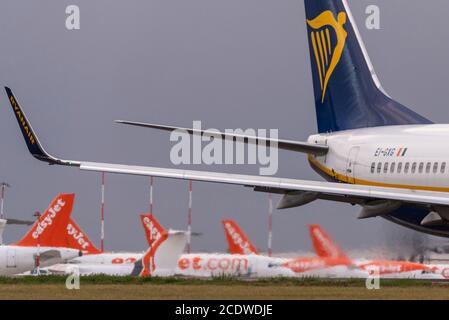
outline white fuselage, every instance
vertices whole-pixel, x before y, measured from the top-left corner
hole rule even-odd
[[[326,156],[309,156],[309,162],[314,169],[328,180],[352,184],[379,187],[396,188],[410,190],[429,191],[443,193],[449,193],[449,150],[445,147],[449,137],[449,125],[441,124],[432,124],[428,125],[412,125],[365,128],[310,136],[308,142],[327,145],[329,150]],[[419,231],[438,236],[449,237],[449,209],[441,206],[411,205],[404,203],[398,208],[379,215],[385,218],[402,225]],[[429,216],[437,212],[436,224],[432,225],[426,222]]]
[[[229,254],[213,254],[203,253],[201,254],[184,254],[179,258],[176,274],[190,277],[207,278],[221,276],[256,278],[291,277],[297,277],[301,278],[310,277],[317,277],[335,278],[339,277],[356,278],[361,277],[367,273],[357,270],[352,270],[344,265],[336,266],[327,266],[324,264],[317,267],[310,265],[308,270],[297,272],[283,265],[291,259],[265,256],[252,254],[247,255]]]
[[[368,272],[371,276],[376,273],[381,279],[408,279],[431,280],[445,280],[449,279],[449,265],[439,264],[424,264],[405,261],[383,260],[354,259],[353,262],[354,266],[358,268],[362,271]]]
[[[53,265],[47,268],[50,273],[61,274],[69,274],[76,270],[81,275],[93,275],[100,274],[116,276],[129,275],[133,269],[135,262],[142,258],[143,253],[101,253],[99,254],[88,254],[71,260],[66,263]]]
[[[174,275],[198,278],[207,278],[223,276],[249,278],[263,278],[284,277],[305,278],[309,277],[316,278],[361,278],[365,279],[369,276],[369,272],[359,267],[374,261],[361,259],[355,260],[352,267],[342,265],[316,268],[301,272],[295,272],[282,265],[290,259],[250,254],[251,255],[219,254],[199,253],[197,254],[183,254],[179,259],[174,273],[161,270],[154,274],[155,276]],[[131,259],[139,260],[143,254],[135,253],[106,253],[95,255],[89,255],[74,259],[66,263],[53,265],[47,268],[50,273],[59,274],[70,274],[76,271],[80,276],[97,275],[124,276],[131,275],[135,264],[129,260],[123,263],[116,263],[120,260]],[[429,268],[436,267],[434,272],[419,270],[407,270],[396,266],[397,270],[390,269],[386,271],[382,266],[380,278],[387,279],[439,279],[443,280],[449,278],[449,266],[441,265],[428,265]]]
[[[344,266],[330,267],[323,267],[308,271],[302,272],[294,272],[290,269],[281,265],[290,259],[283,258],[277,258],[251,254],[247,255],[223,254],[198,253],[196,254],[184,254],[180,256],[174,274],[181,276],[201,278],[206,278],[222,276],[258,278],[283,277],[339,277],[343,275],[351,278],[360,277],[361,272],[351,270]],[[126,276],[131,274],[134,268],[134,263],[130,262],[126,263],[115,263],[112,261],[128,258],[139,260],[142,254],[127,254],[123,253],[119,254],[105,253],[107,254],[89,255],[74,259],[65,264],[56,264],[46,269],[51,273],[58,274],[69,274],[75,272],[83,276],[96,275]],[[155,275],[165,275],[167,271],[159,270]]]
[[[7,276],[19,274],[34,269],[36,265],[36,256],[38,252],[43,255],[40,261],[40,266],[44,267],[58,263],[63,263],[78,256],[79,252],[78,250],[63,248],[41,247],[40,248],[34,247],[29,247],[11,246],[0,246],[0,276]],[[58,256],[51,259],[44,259],[45,253],[50,251],[59,252]]]
[[[308,141],[312,143],[325,144],[329,146],[329,151],[327,155],[314,158],[310,158],[312,162],[316,161],[327,171],[326,173],[340,181],[344,182],[377,186],[385,186],[411,189],[449,192],[449,150],[445,147],[449,138],[449,125],[439,124],[432,125],[412,125],[379,127],[351,130],[327,134],[310,135]]]
[[[141,259],[143,253],[121,252],[115,253],[111,252],[109,253],[91,254],[87,254],[77,258],[71,260],[70,263],[73,264],[88,264],[109,265],[117,265],[132,264]]]

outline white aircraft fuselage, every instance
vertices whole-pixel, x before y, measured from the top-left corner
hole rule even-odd
[[[79,251],[77,250],[64,248],[42,247],[39,248],[35,247],[29,247],[11,246],[0,246],[0,276],[10,276],[33,270],[36,265],[36,257],[39,251],[41,255],[42,259],[40,259],[40,266],[45,267],[58,263],[62,263],[79,256]],[[44,257],[47,252],[52,252],[52,258]]]
[[[329,151],[326,156],[310,157],[313,166],[330,177],[341,182],[366,185],[394,187],[399,188],[432,191],[449,192],[449,150],[443,147],[449,139],[449,125],[443,124],[427,125],[394,126],[358,129],[326,134],[311,135],[308,140],[314,143],[325,144],[329,146]],[[403,165],[399,172],[399,164]],[[405,166],[409,163],[408,170]],[[416,164],[415,169],[412,164]]]
[[[324,156],[315,156],[309,155],[309,162],[313,169],[328,180],[351,184],[426,191],[449,192],[449,152],[444,146],[449,138],[449,125],[443,124],[431,124],[429,125],[415,125],[391,126],[357,129],[324,134],[311,135],[308,140],[309,143],[325,144],[329,147],[329,152]],[[386,211],[387,218],[416,229],[426,229],[423,220],[431,211],[437,211],[439,215],[444,216],[446,211],[443,207],[427,206],[406,206],[396,210]],[[433,232],[437,235],[447,235],[447,231],[442,230]]]

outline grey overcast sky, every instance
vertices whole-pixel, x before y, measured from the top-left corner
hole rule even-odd
[[[303,0],[130,0],[126,1],[86,0],[3,0],[0,9],[0,84],[11,86],[47,150],[63,158],[168,167],[171,144],[167,133],[113,124],[113,119],[125,119],[190,127],[193,120],[202,120],[205,128],[279,128],[282,138],[303,140],[316,131],[316,126],[305,24]],[[394,98],[434,121],[445,123],[449,121],[447,109],[448,39],[449,31],[447,19],[449,4],[448,0],[349,0],[350,5],[383,86]],[[48,166],[32,158],[27,151],[5,95],[0,93],[0,180],[6,180],[13,186],[7,193],[6,212],[11,217],[29,219],[35,210],[44,210],[59,192],[74,192],[77,196],[73,216],[95,243],[99,243],[100,175],[64,167]],[[273,246],[275,251],[311,250],[306,227],[310,223],[321,223],[345,248],[360,249],[389,244],[400,235],[411,234],[380,219],[357,221],[358,208],[320,201],[301,208],[275,212]],[[223,251],[226,247],[220,220],[225,217],[236,219],[259,248],[265,251],[267,239],[267,195],[241,187],[201,183],[194,183],[193,229],[204,234],[193,240],[193,250]],[[106,191],[106,250],[142,250],[147,247],[137,214],[148,210],[148,178],[108,175]],[[185,228],[187,211],[187,181],[155,179],[155,212],[166,227]],[[305,155],[281,151],[278,176],[322,180],[308,166]],[[68,31],[65,27],[65,7],[71,4],[79,5],[81,12],[81,31]],[[377,4],[381,10],[381,30],[367,30],[364,26],[366,5]],[[194,166],[199,169],[258,174],[258,166]],[[8,228],[5,235],[6,242],[17,241],[26,228]]]

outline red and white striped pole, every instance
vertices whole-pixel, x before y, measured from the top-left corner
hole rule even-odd
[[[150,178],[150,211],[149,211],[152,215],[153,213],[153,192],[154,178],[152,175]]]
[[[38,233],[37,236],[37,249],[35,261],[36,274],[39,275],[40,275],[40,233]],[[41,217],[41,213],[37,211],[36,211],[34,215],[37,219],[37,225],[41,224],[40,223]]]
[[[104,229],[104,221],[105,215],[104,217],[105,209],[105,174],[106,173],[102,172],[101,187],[101,241],[101,251],[104,252],[104,238],[105,234]]]
[[[1,184],[1,191],[0,208],[0,219],[4,219],[5,218],[4,211],[4,207],[5,189],[8,187],[10,187],[9,183],[3,182]]]
[[[0,213],[0,219],[4,219],[4,204],[5,188],[5,184],[2,184],[1,189],[1,196]]]
[[[188,234],[187,243],[187,253],[190,253],[191,251],[191,234],[192,216],[192,182],[190,179],[189,184],[189,199],[188,218],[188,223],[187,230]]]
[[[270,192],[269,197],[269,201],[268,220],[268,256],[271,257],[272,255],[272,224],[273,206],[272,195]]]
[[[152,214],[153,214],[153,194],[154,178],[152,175],[149,179],[150,187],[150,194],[149,209],[150,209],[149,213]],[[153,272],[153,268],[152,270],[154,259],[154,257],[153,256],[150,260],[149,265],[149,273],[152,274]],[[153,234],[154,233],[150,232],[150,240],[149,249],[147,250],[151,251],[153,242]]]

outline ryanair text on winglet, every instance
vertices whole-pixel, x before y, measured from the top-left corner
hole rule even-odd
[[[36,142],[35,138],[32,133],[25,118],[20,109],[16,101],[13,96],[9,97],[10,102],[14,109],[15,114],[27,136],[30,142],[33,146]]]

